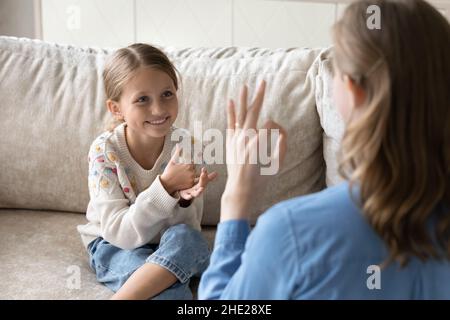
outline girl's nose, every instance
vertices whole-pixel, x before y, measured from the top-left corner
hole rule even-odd
[[[152,114],[156,115],[160,115],[165,113],[165,111],[161,103],[155,101],[150,107]]]

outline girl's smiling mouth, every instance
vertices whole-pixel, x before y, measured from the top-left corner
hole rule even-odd
[[[160,118],[150,121],[145,121],[144,124],[156,125],[160,125],[164,124],[169,120],[170,116],[165,116],[167,117]]]

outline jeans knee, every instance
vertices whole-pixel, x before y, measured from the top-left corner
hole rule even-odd
[[[184,246],[192,247],[196,247],[200,249],[209,250],[207,242],[203,236],[200,231],[197,230],[186,224],[176,224],[178,225],[171,226],[164,234],[161,241],[165,240],[174,239],[178,242]]]

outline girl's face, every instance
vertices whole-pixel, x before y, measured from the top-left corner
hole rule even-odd
[[[129,129],[134,131],[139,134],[145,135],[156,138],[163,137],[168,133],[178,114],[178,102],[176,90],[174,83],[167,73],[150,67],[140,67],[135,74],[124,87],[122,93],[119,103],[119,109]]]

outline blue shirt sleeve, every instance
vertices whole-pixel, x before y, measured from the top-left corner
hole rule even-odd
[[[210,265],[201,278],[198,295],[200,299],[289,299],[296,285],[295,281],[298,277],[298,252],[296,248],[296,243],[290,223],[288,214],[280,207],[276,206],[260,217],[254,229],[250,235],[250,228],[248,222],[244,220],[233,220],[219,223],[217,231],[214,250],[211,257]]]

